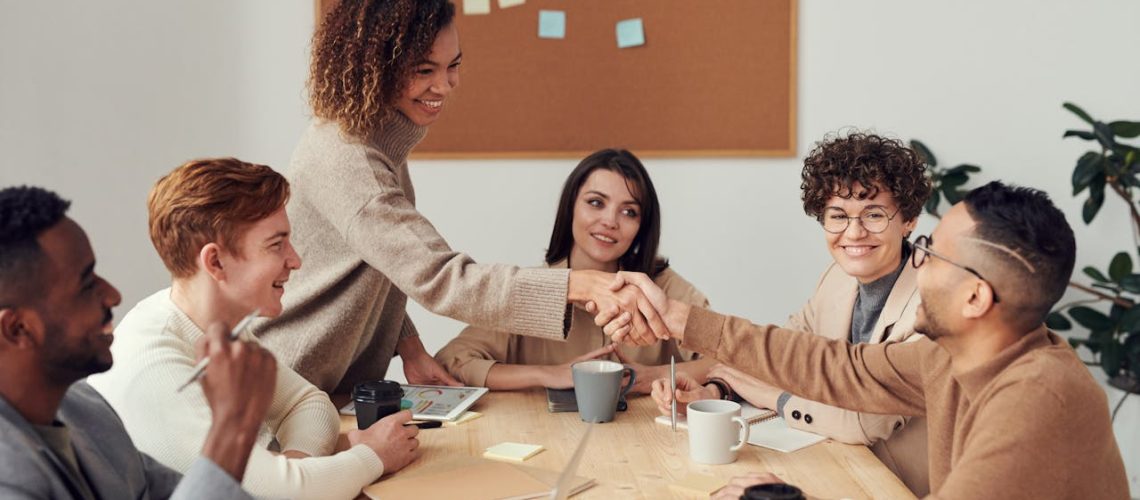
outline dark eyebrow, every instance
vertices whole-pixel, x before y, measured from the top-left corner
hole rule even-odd
[[[599,191],[594,190],[590,190],[586,192],[588,193],[586,194],[595,194],[607,200],[611,199],[608,195]]]
[[[439,66],[438,64],[432,61],[427,59],[423,59],[416,63],[415,66],[428,65],[435,67]],[[462,58],[462,51],[456,57],[452,59],[451,63],[454,63]]]

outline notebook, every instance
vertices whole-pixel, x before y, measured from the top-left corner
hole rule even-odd
[[[792,452],[823,441],[825,437],[812,433],[788,427],[786,421],[773,410],[760,409],[748,403],[742,403],[742,417],[750,424],[748,444],[755,445],[782,452]],[[655,418],[656,422],[667,426],[671,425],[669,416],[662,415]],[[687,423],[683,416],[678,416],[677,427],[687,430]]]

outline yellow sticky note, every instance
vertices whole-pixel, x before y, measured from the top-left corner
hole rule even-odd
[[[481,413],[472,411],[465,411],[459,418],[454,421],[444,422],[444,426],[452,427],[464,424],[474,420],[481,417],[483,415]]]
[[[712,476],[695,473],[689,473],[682,479],[670,485],[672,487],[688,493],[695,493],[704,497],[708,497],[727,483],[722,479]]]
[[[486,449],[483,455],[486,458],[521,462],[530,458],[544,450],[543,445],[535,445],[507,442],[503,442]]]
[[[499,0],[499,8],[506,8],[524,5],[526,0]]]
[[[491,0],[463,0],[463,11],[465,15],[476,15],[489,14],[491,10]]]

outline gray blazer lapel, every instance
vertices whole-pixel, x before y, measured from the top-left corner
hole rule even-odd
[[[68,491],[73,499],[97,500],[83,494],[83,490],[78,485],[78,480],[60,457],[55,454],[32,425],[3,398],[0,398],[0,419],[15,432],[4,433],[9,437],[17,441],[32,453],[39,457],[35,462],[37,466],[45,470],[45,476],[51,478],[57,483],[56,487],[60,490]]]

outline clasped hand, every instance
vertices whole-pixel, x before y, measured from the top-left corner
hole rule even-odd
[[[652,345],[660,341],[675,338],[677,332],[671,331],[669,314],[671,303],[665,293],[644,273],[618,272],[604,289],[596,291],[591,301],[586,304],[586,310],[595,315],[595,322],[614,342],[640,346]],[[675,324],[672,330],[677,330]]]

